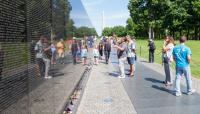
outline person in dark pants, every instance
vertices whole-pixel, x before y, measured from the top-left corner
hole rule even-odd
[[[164,41],[163,48],[163,61],[164,69],[166,77],[164,83],[166,86],[171,86],[173,82],[172,77],[172,69],[171,71],[172,67],[171,65],[173,60],[172,54],[174,46],[174,41],[173,37],[169,36],[167,36]]]
[[[150,38],[148,46],[149,48],[149,63],[154,63],[154,53],[156,48],[153,40],[151,39]]]
[[[73,58],[73,64],[76,64],[77,63],[76,59],[77,61],[77,56],[78,48],[78,44],[76,40],[74,40],[71,46],[71,50]]]
[[[111,48],[111,45],[109,41],[109,39],[107,39],[104,45],[104,52],[106,63],[107,65],[110,57]]]
[[[3,67],[4,55],[5,55],[3,50],[1,46],[1,43],[0,46],[0,81],[2,78]]]
[[[36,69],[37,75],[38,77],[43,76],[44,76],[45,68],[44,62],[43,59],[43,51],[44,47],[43,44],[44,40],[44,36],[40,36],[40,40],[36,43],[35,48],[35,50],[34,48],[36,55],[35,53],[36,59]]]
[[[100,60],[102,60],[103,52],[103,46],[102,42],[100,42],[98,48],[100,56]]]

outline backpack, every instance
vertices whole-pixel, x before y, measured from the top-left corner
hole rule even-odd
[[[155,50],[156,48],[155,44],[153,43],[151,43],[149,44],[150,50]]]

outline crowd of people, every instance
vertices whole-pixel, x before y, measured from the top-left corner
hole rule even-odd
[[[190,68],[191,55],[192,53],[190,48],[185,45],[185,43],[188,39],[184,36],[180,37],[179,42],[180,40],[180,45],[175,45],[174,38],[171,36],[166,36],[166,37],[163,44],[162,51],[162,58],[165,74],[165,81],[162,82],[167,86],[172,86],[173,84],[173,80],[172,66],[172,62],[175,62],[176,66],[175,71],[176,69],[175,84],[174,82],[175,88],[175,95],[177,96],[181,96],[180,83],[182,76],[185,76],[186,80],[187,90],[187,94],[190,95],[194,93],[195,91],[192,87],[191,73]],[[131,38],[128,34],[126,37],[118,38],[114,36],[108,38],[104,37],[101,40],[98,46],[100,57],[98,58],[102,59],[103,54],[103,50],[104,52],[105,60],[108,65],[111,49],[117,49],[117,55],[119,63],[119,69],[120,73],[119,78],[125,78],[126,75],[129,75],[131,77],[135,75],[135,61],[137,60],[136,49],[136,42],[134,38]],[[154,55],[156,48],[154,41],[151,38],[148,45],[149,49],[149,63],[153,63],[154,61]],[[129,74],[125,74],[125,69],[124,67],[126,62],[129,64],[130,68],[130,72]]]
[[[58,41],[50,41],[50,38],[49,38],[45,36],[40,36],[40,37],[39,41],[35,44],[34,45],[34,53],[36,57],[35,59],[36,63],[36,66],[37,76],[44,76],[44,78],[48,79],[52,78],[49,73],[51,65],[60,64],[65,64],[67,60],[66,55],[68,54],[72,56],[72,61],[75,66],[79,61],[83,63],[83,65],[87,65],[88,54],[88,50],[92,49],[94,57],[95,64],[98,64],[99,53],[97,45],[93,50],[95,38],[93,36],[89,37],[76,39],[75,36],[72,40],[68,41],[63,41],[65,40],[61,39]]]
[[[109,64],[110,54],[112,50],[116,50],[117,56],[119,63],[119,69],[120,73],[119,78],[124,78],[128,75],[132,78],[135,74],[135,63],[137,59],[136,50],[136,40],[129,35],[120,38],[115,36],[107,37],[102,37],[100,41],[96,41],[93,37],[84,38],[80,40],[72,40],[69,47],[70,49],[74,64],[77,64],[77,61],[81,61],[83,65],[88,65],[88,58],[92,58],[94,65],[98,65],[100,60],[104,59],[106,64]],[[176,91],[175,96],[181,96],[180,83],[181,77],[184,75],[186,79],[187,89],[187,94],[192,94],[196,91],[192,87],[191,73],[190,69],[191,53],[192,55],[190,48],[185,45],[187,39],[184,35],[179,39],[180,43],[179,45],[175,45],[174,40],[172,36],[166,36],[163,43],[162,52],[162,59],[165,73],[166,77],[163,83],[167,86],[172,86],[173,82],[172,64],[173,60],[176,64],[175,90]],[[41,36],[39,41],[36,43],[35,47],[37,67],[38,74],[39,76],[44,75],[45,78],[53,78],[49,74],[50,65],[58,63],[61,64],[65,64],[65,51],[67,47],[62,39],[55,44],[54,42],[49,43],[47,37]],[[153,40],[151,38],[148,45],[149,49],[149,62],[152,63],[154,62],[154,54],[156,47]],[[125,74],[125,65],[126,61],[130,67],[129,73],[130,74]],[[58,56],[56,59],[56,54]]]
[[[113,48],[113,50],[117,50],[116,53],[119,63],[119,67],[120,75],[117,77],[121,78],[125,78],[126,75],[133,76],[134,76],[135,69],[136,53],[136,44],[135,39],[130,37],[131,36],[121,37],[117,37],[114,35],[115,36],[107,37],[102,37],[98,44],[98,46],[97,44],[93,50],[94,62],[94,64],[98,64],[98,59],[103,60],[103,58],[105,59],[105,63],[108,64],[109,64],[110,55]],[[125,74],[125,64],[127,61],[130,66],[130,72],[129,74]],[[98,55],[100,56],[97,56]]]

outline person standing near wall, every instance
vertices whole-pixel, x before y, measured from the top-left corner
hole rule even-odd
[[[83,65],[86,65],[87,63],[88,54],[88,50],[86,45],[83,45],[82,47],[81,58],[82,56],[82,61]]]
[[[98,47],[99,46],[95,45],[93,51],[94,63],[96,65],[100,64],[99,63],[98,60],[99,62],[99,52]]]
[[[191,57],[192,53],[190,48],[185,45],[185,43],[187,39],[185,36],[183,36],[179,39],[180,43],[180,44],[174,47],[173,52],[173,57],[176,64],[176,70],[175,87],[175,96],[181,96],[180,82],[183,75],[184,75],[186,79],[187,89],[187,95],[190,95],[194,93],[195,91],[192,87],[191,72],[190,67]]]
[[[57,46],[58,58],[60,64],[64,64],[64,54],[65,56],[64,51],[65,47],[63,39],[59,39],[61,40],[57,43],[56,48]]]
[[[106,63],[107,64],[108,64],[110,56],[111,49],[111,45],[109,40],[108,38],[104,44],[104,52]]]
[[[120,78],[125,78],[125,62],[127,59],[126,48],[127,50],[127,43],[126,45],[125,40],[123,37],[119,43],[119,45],[114,45],[113,47],[119,50],[116,52],[118,52],[117,56],[118,55],[119,64],[120,76],[117,77]]]
[[[50,66],[52,54],[51,51],[51,46],[48,39],[46,38],[48,37],[44,37],[43,47],[44,45],[43,52],[43,60],[45,64],[45,78],[48,79],[52,78],[53,77],[49,75]]]
[[[98,46],[98,48],[100,56],[100,60],[102,60],[103,52],[103,45],[102,41],[101,41]]]
[[[36,54],[36,69],[37,75],[38,77],[43,76],[44,76],[45,64],[44,66],[43,55],[43,51],[44,47],[43,44],[44,40],[44,36],[40,36],[40,39],[36,44],[34,49]]]
[[[73,64],[76,64],[77,62],[77,58],[78,46],[77,41],[74,39],[71,46],[71,51],[73,59]]]
[[[151,39],[150,38],[148,46],[149,48],[149,63],[154,63],[154,53],[156,48],[153,40]]]
[[[51,64],[56,64],[56,47],[53,41],[51,43],[51,53],[52,55],[51,60]]]
[[[172,69],[171,64],[173,63],[171,63],[173,60],[172,54],[174,46],[174,41],[173,37],[169,36],[167,36],[164,41],[163,48],[162,47],[163,53],[163,59],[164,67],[166,78],[164,82],[165,85],[167,86],[171,86],[173,82],[172,77]]]

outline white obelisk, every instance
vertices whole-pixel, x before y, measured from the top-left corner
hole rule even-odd
[[[104,14],[104,10],[102,13],[102,32],[104,29],[105,25]]]

